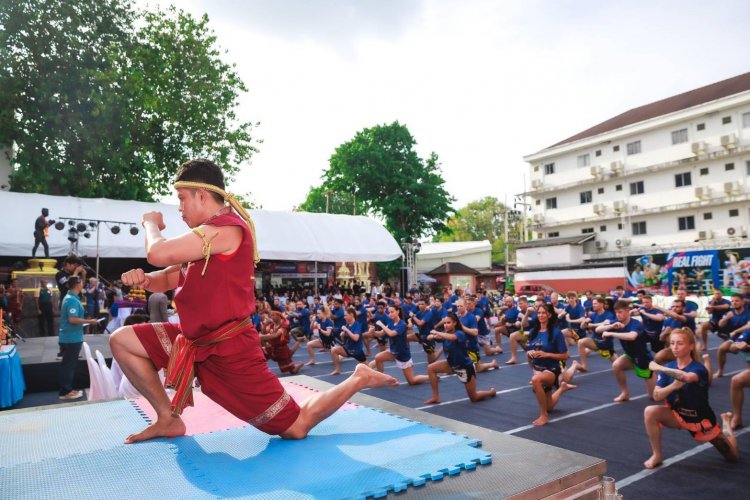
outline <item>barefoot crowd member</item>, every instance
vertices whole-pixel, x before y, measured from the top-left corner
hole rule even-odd
[[[659,336],[659,342],[652,343],[652,348],[655,355],[656,363],[663,364],[674,359],[671,349],[669,347],[669,336],[672,330],[679,328],[688,327],[691,331],[695,331],[695,324],[691,317],[685,312],[685,301],[679,298],[674,300],[670,309],[659,308],[663,313],[665,318],[662,324],[662,330]]]
[[[479,327],[477,317],[473,314],[469,313],[468,308],[464,299],[458,299],[453,304],[456,309],[457,316],[462,325],[464,332],[468,335],[467,339],[469,356],[475,364],[478,373],[499,367],[495,359],[490,363],[480,363],[479,342],[478,344]]]
[[[666,318],[662,311],[653,306],[653,298],[650,294],[645,294],[642,299],[642,303],[636,308],[631,311],[631,314],[640,316],[652,352],[656,353],[660,351],[664,348],[664,344],[659,338],[663,329],[663,324]]]
[[[670,337],[670,346],[676,359],[665,366],[652,362],[649,368],[659,373],[657,387],[654,391],[654,399],[658,401],[667,400],[664,406],[655,405],[649,406],[644,410],[644,422],[652,449],[652,456],[643,463],[645,467],[651,469],[661,464],[663,460],[661,445],[661,427],[688,430],[697,442],[709,442],[730,462],[739,461],[739,454],[736,440],[731,425],[732,413],[722,413],[723,432],[717,423],[716,416],[709,405],[708,396],[709,381],[707,371],[700,361],[693,333],[688,328],[674,329]]]
[[[417,305],[417,311],[410,314],[410,323],[417,327],[417,331],[409,335],[409,339],[418,342],[422,347],[427,356],[428,363],[432,363],[440,357],[442,350],[436,351],[436,341],[428,338],[436,322],[432,310],[427,306],[427,302],[425,298],[420,298]]]
[[[341,337],[343,341],[343,345],[336,345],[331,350],[331,356],[334,366],[334,370],[329,375],[338,375],[341,373],[340,368],[340,359],[344,357],[350,357],[355,359],[360,363],[366,363],[366,357],[364,351],[364,346],[363,337],[361,333],[361,324],[355,320],[357,309],[351,305],[345,311],[345,323],[342,327],[341,332]]]
[[[707,342],[708,332],[711,331],[715,333],[720,337],[726,340],[727,336],[718,325],[722,317],[731,309],[731,302],[723,297],[721,289],[716,289],[711,299],[706,307],[706,310],[710,316],[709,320],[701,324],[699,331],[700,341],[700,348],[703,352],[707,350]]]
[[[512,296],[507,296],[502,300],[504,301],[503,312],[499,319],[498,325],[494,329],[495,337],[498,348],[502,351],[502,340],[503,336],[510,337],[511,334],[517,331],[521,326],[519,318],[520,312],[519,308],[515,304],[514,300]]]
[[[596,331],[605,338],[612,337],[619,339],[624,353],[613,364],[613,371],[621,392],[613,401],[622,402],[629,400],[629,394],[625,370],[633,369],[638,377],[645,379],[649,397],[653,399],[653,392],[655,381],[648,364],[654,359],[648,348],[642,324],[630,316],[630,302],[626,300],[618,300],[615,306],[616,323],[599,326]]]
[[[731,298],[731,310],[725,314],[718,324],[720,328],[727,332],[728,340],[724,341],[718,348],[717,355],[718,368],[714,376],[717,378],[723,376],[727,353],[734,353],[739,352],[731,349],[735,339],[741,332],[750,327],[750,310],[744,301],[742,295],[738,294],[734,294]]]
[[[467,300],[467,311],[475,316],[478,330],[477,341],[478,347],[481,347],[486,355],[490,356],[504,353],[501,347],[493,347],[491,344],[490,332],[485,311],[479,306],[475,296],[470,296]]]
[[[555,325],[556,316],[552,304],[547,303],[539,306],[537,310],[538,325],[528,335],[527,353],[533,372],[531,382],[540,410],[539,416],[532,424],[539,427],[549,422],[548,414],[559,401],[562,394],[568,390],[575,388],[575,386],[559,381],[561,373],[561,363],[569,358],[566,342],[561,332]]]
[[[579,301],[577,293],[570,291],[566,296],[567,303],[558,316],[565,321],[566,326],[562,332],[566,339],[567,345],[573,345],[577,343],[581,337],[585,337],[586,335],[583,325],[587,319],[585,311]]]
[[[313,332],[317,332],[318,338],[308,342],[306,347],[308,352],[309,360],[306,365],[315,365],[315,349],[322,349],[329,350],[334,346],[333,323],[330,317],[330,309],[325,305],[321,305],[317,312],[316,317],[312,324]]]
[[[292,352],[289,346],[290,337],[288,324],[282,312],[272,310],[268,324],[264,325],[264,332],[259,335],[260,340],[267,360],[275,361],[278,365],[281,372],[286,373],[295,374],[299,372],[302,367],[302,363],[294,363],[292,359]]]
[[[200,159],[187,162],[179,169],[176,186],[182,218],[192,230],[175,238],[165,239],[161,233],[165,226],[160,211],[143,214],[147,259],[154,266],[168,266],[163,270],[147,273],[140,269],[130,270],[121,276],[124,284],[161,292],[177,289],[174,299],[180,312],[180,324],[148,323],[119,328],[109,339],[112,353],[129,380],[154,408],[158,419],[143,431],[127,437],[127,443],[159,437],[179,436],[186,432],[180,415],[185,407],[192,404],[192,383],[196,375],[204,393],[231,413],[266,433],[279,435],[286,439],[303,439],[315,425],[332,414],[355,393],[364,388],[399,384],[396,379],[360,365],[346,381],[309,399],[299,407],[267,366],[260,344],[259,335],[249,319],[255,308],[254,269],[258,256],[253,226],[248,215],[234,197],[225,193],[222,170],[211,161]],[[175,397],[170,401],[156,371],[166,367],[166,385],[175,389]]]
[[[744,401],[744,389],[750,387],[750,330],[744,330],[734,341],[732,348],[741,353],[748,365],[746,369],[732,377],[730,388],[730,394],[733,410],[733,415],[731,423],[732,428],[736,429],[743,426],[742,415],[742,409]]]
[[[379,320],[377,324],[381,329],[380,335],[386,335],[389,341],[389,350],[378,353],[370,364],[370,368],[376,368],[378,372],[383,372],[385,361],[394,361],[397,367],[401,369],[409,385],[417,385],[428,381],[427,375],[414,375],[413,370],[413,362],[407,337],[407,325],[401,318],[402,309],[398,306],[394,305],[389,305],[388,310],[389,320],[387,324]]]
[[[518,328],[509,335],[510,353],[510,358],[504,363],[508,365],[512,365],[517,363],[517,352],[518,346],[525,346],[527,340],[525,332],[528,328],[529,322],[529,316],[532,315],[535,319],[535,314],[532,307],[529,307],[527,297],[522,296],[518,298],[518,318],[514,326]]]
[[[473,362],[468,354],[467,347],[468,338],[462,329],[461,324],[456,314],[451,312],[446,318],[444,325],[445,331],[432,330],[429,336],[433,341],[442,340],[446,359],[433,362],[428,366],[428,374],[432,390],[432,397],[425,402],[425,404],[435,404],[440,403],[438,386],[439,382],[438,374],[443,373],[449,374],[455,373],[460,381],[464,384],[467,393],[472,403],[496,396],[495,387],[485,391],[477,391],[476,374]]]
[[[387,304],[383,299],[377,303],[376,308],[372,316],[371,323],[368,323],[368,329],[365,336],[366,349],[369,349],[369,344],[372,339],[376,340],[379,352],[383,352],[387,347],[387,336],[382,334],[382,328],[376,323],[380,322],[384,323],[388,323]]]
[[[583,338],[578,341],[578,350],[580,363],[574,362],[575,368],[572,373],[576,371],[580,371],[584,372],[588,371],[587,364],[587,357],[590,352],[599,352],[599,354],[606,358],[608,353],[610,361],[615,361],[611,357],[614,351],[611,339],[605,339],[597,329],[600,326],[610,324],[615,322],[615,317],[613,313],[605,308],[606,300],[600,296],[593,299],[592,311],[583,323],[586,329],[591,332],[591,338]]]

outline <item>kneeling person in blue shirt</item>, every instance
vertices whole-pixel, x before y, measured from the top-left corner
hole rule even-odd
[[[350,357],[355,359],[360,363],[366,362],[361,324],[355,320],[357,312],[355,308],[350,306],[345,311],[344,317],[345,323],[341,328],[341,338],[344,344],[334,346],[331,350],[331,356],[334,366],[334,370],[328,375],[337,375],[341,374],[340,367],[340,360],[344,357]]]

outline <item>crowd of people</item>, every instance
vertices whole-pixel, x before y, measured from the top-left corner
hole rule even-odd
[[[662,427],[687,429],[698,442],[710,442],[731,462],[739,458],[733,430],[741,427],[744,389],[750,386],[750,368],[731,377],[732,411],[721,414],[720,423],[707,401],[712,378],[723,377],[727,355],[740,353],[750,363],[750,285],[745,294],[736,294],[727,299],[717,289],[706,307],[707,321],[697,324],[698,303],[688,299],[686,291],[680,288],[670,307],[657,306],[652,296],[642,291],[633,294],[620,287],[607,296],[570,292],[562,300],[558,293],[541,291],[536,297],[490,294],[481,289],[471,295],[460,289],[446,288],[442,294],[421,293],[413,287],[405,296],[379,286],[355,293],[336,291],[325,297],[310,294],[308,290],[265,290],[251,319],[260,333],[267,359],[277,363],[282,373],[297,374],[305,365],[315,365],[322,351],[332,359],[333,375],[341,374],[341,358],[352,358],[382,372],[386,363],[395,363],[410,386],[429,382],[433,394],[424,404],[440,403],[439,374],[455,374],[473,403],[495,396],[495,388],[479,389],[478,373],[499,367],[496,356],[505,353],[502,340],[507,339],[507,365],[520,363],[519,348],[531,368],[531,384],[540,410],[533,424],[539,426],[549,423],[549,414],[566,391],[578,388],[572,383],[577,373],[588,371],[589,356],[598,355],[609,361],[620,392],[612,400],[619,403],[631,399],[625,372],[632,370],[645,384],[649,398],[665,404],[646,407],[644,420],[654,454],[643,464],[650,469],[662,463],[660,436]],[[425,352],[429,363],[425,374],[415,373],[411,353],[412,343]],[[715,372],[707,347],[709,333],[723,339],[717,354]],[[306,364],[294,358],[304,344],[307,352]],[[578,359],[569,362],[574,353]]]

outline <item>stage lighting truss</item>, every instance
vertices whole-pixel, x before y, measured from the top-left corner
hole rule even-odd
[[[130,234],[134,236],[139,234],[139,229],[136,223],[131,222],[90,219],[84,219],[64,217],[60,217],[54,225],[55,229],[60,230],[64,230],[67,222],[68,232],[68,240],[75,243],[81,235],[86,238],[89,238],[100,229],[101,224],[105,224],[115,236],[121,232],[121,226],[129,227]]]

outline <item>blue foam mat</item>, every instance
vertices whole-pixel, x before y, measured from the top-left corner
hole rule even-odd
[[[125,435],[143,427],[144,420],[128,402],[116,402],[65,408],[70,414],[56,422],[78,421],[77,436],[64,428],[46,427],[49,452],[29,461],[29,452],[14,454],[24,460],[0,458],[0,498],[276,498],[351,498],[378,497],[451,474],[491,461],[490,455],[477,448],[477,441],[376,410],[361,408],[337,412],[317,427],[306,440],[288,441],[267,435],[250,427],[126,446],[121,444]],[[71,435],[79,441],[100,441],[72,448],[66,455],[61,452],[71,441]],[[110,421],[128,423],[117,429],[104,431],[96,423]],[[129,417],[106,416],[107,411],[114,414],[124,413],[141,420],[132,430]],[[14,446],[24,446],[22,439],[17,439]],[[5,452],[5,443],[0,436],[0,445]]]

